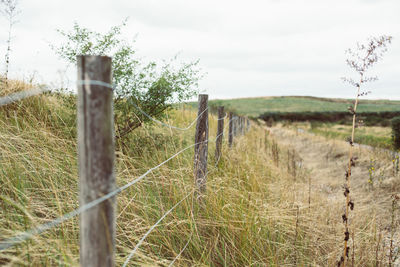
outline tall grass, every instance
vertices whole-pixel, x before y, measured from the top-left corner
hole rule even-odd
[[[272,169],[268,166],[269,157],[259,146],[257,140],[264,137],[264,129],[254,128],[247,135],[238,138],[232,150],[228,150],[225,139],[222,157],[218,169],[210,163],[205,204],[199,207],[193,199],[185,201],[152,232],[130,263],[138,265],[166,265],[173,260],[190,239],[187,247],[175,264],[180,265],[238,266],[253,265],[264,265],[277,266],[288,261],[286,256],[291,254],[295,216],[291,207],[283,211],[270,198],[269,183],[276,179]],[[54,94],[46,94],[21,101],[0,108],[0,162],[1,166],[0,179],[0,235],[2,239],[52,220],[78,207],[78,186],[76,144],[76,124],[75,105],[73,97]],[[184,196],[193,189],[193,151],[188,151],[152,173],[142,181],[118,196],[116,261],[118,265],[122,263],[130,251],[151,225]],[[194,130],[182,133],[153,125],[146,125],[132,134],[122,143],[117,143],[117,184],[123,185],[178,151],[194,142]],[[51,230],[11,249],[0,253],[0,262],[6,264],[61,266],[77,265],[79,261],[79,237],[78,218],[74,218]],[[192,109],[180,110],[168,113],[168,123],[175,125],[188,125],[197,115]],[[217,120],[212,116],[210,123],[210,139],[215,137]],[[297,244],[304,242],[300,229],[297,235]],[[214,142],[210,144],[210,162],[214,162],[212,156]],[[308,257],[299,257],[298,262],[308,263]]]
[[[275,153],[289,149],[279,145],[279,139],[271,135],[267,136],[264,128],[254,123],[250,132],[236,139],[232,149],[228,149],[226,135],[223,144],[222,156],[218,168],[213,165],[215,143],[209,143],[209,170],[207,184],[207,193],[201,206],[190,197],[176,208],[147,238],[130,262],[131,266],[168,266],[173,260],[176,266],[332,266],[336,260],[340,228],[335,220],[340,209],[339,201],[333,203],[320,190],[309,183],[309,172],[297,170],[295,182],[292,174],[287,172],[284,154],[277,160],[281,163],[274,164]],[[34,97],[0,108],[0,240],[54,219],[78,207],[78,177],[76,148],[76,115],[74,97],[57,94],[48,94]],[[118,195],[116,247],[116,262],[119,267],[140,239],[157,220],[194,188],[193,151],[189,150],[157,170],[140,182]],[[194,129],[184,132],[178,132],[155,125],[148,124],[129,135],[126,141],[117,143],[116,159],[117,185],[123,185],[180,150],[194,143]],[[0,253],[0,264],[38,266],[75,266],[79,264],[79,225],[77,217],[28,241]],[[380,210],[359,216],[354,225],[359,230],[356,237],[359,241],[356,259],[367,266],[375,261],[377,220]],[[186,127],[197,116],[194,110],[181,108],[167,113],[167,123]],[[217,118],[210,116],[210,139],[216,138]],[[369,201],[360,196],[360,206]],[[319,180],[313,178],[313,184]]]

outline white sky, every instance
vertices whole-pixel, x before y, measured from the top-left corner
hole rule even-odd
[[[10,75],[14,77],[27,79],[35,72],[36,81],[48,83],[59,83],[59,71],[66,70],[67,64],[58,58],[49,47],[49,43],[59,44],[64,40],[54,29],[70,30],[75,20],[81,25],[104,33],[112,26],[120,24],[124,18],[129,17],[128,24],[124,31],[124,37],[130,41],[138,34],[135,45],[138,55],[148,60],[168,59],[180,52],[180,60],[200,59],[200,65],[207,74],[201,83],[201,91],[208,93],[211,99],[279,95],[311,95],[327,97],[353,97],[354,89],[340,81],[340,77],[351,74],[345,62],[344,50],[355,46],[357,41],[365,41],[367,37],[385,34],[394,36],[394,40],[383,60],[370,73],[378,75],[380,80],[370,85],[367,89],[372,91],[370,98],[400,99],[400,0],[265,0],[261,1],[205,0],[200,1],[182,0],[116,0],[112,1],[54,0],[20,0],[21,13],[13,33]],[[3,60],[6,49],[7,20],[0,18],[0,55]],[[67,71],[70,87],[74,87],[76,69],[71,65]],[[4,71],[4,59],[0,67]]]

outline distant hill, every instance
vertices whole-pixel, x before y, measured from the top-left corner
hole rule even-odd
[[[284,96],[280,97],[266,97],[244,98],[220,100],[211,100],[209,104],[214,107],[220,105],[224,106],[228,110],[232,110],[240,114],[253,117],[257,117],[268,112],[345,112],[352,103],[353,100],[347,99],[329,98],[325,98],[306,96]],[[382,100],[361,100],[358,111],[361,113],[366,112],[400,111],[400,101]],[[198,103],[189,103],[194,106]]]

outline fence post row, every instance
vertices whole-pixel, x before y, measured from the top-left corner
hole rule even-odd
[[[196,126],[195,140],[194,163],[194,172],[196,188],[197,188],[198,198],[202,196],[200,195],[205,192],[206,188],[207,165],[208,147],[208,95],[204,94],[200,94],[198,102],[198,118]]]
[[[80,203],[81,207],[115,190],[115,180],[114,159],[115,155],[114,134],[113,93],[111,88],[98,84],[90,84],[90,81],[100,81],[108,84],[112,84],[112,67],[111,58],[103,56],[77,56],[78,70],[78,80],[83,82],[78,83],[78,154],[80,185]],[[115,240],[115,196],[85,211],[80,216],[80,266],[114,266]],[[196,127],[195,139],[194,168],[195,183],[199,199],[206,190],[208,145],[209,130],[208,113],[208,94],[199,94],[199,100],[198,117]],[[249,131],[250,123],[248,118],[237,116],[229,112],[229,130],[228,139],[229,147],[232,147],[234,136],[245,133],[245,126]],[[215,156],[217,163],[220,159],[223,139],[224,121],[224,106],[219,106],[218,111],[218,126]]]
[[[219,106],[218,109],[218,120],[217,135],[216,144],[215,159],[218,163],[221,156],[221,151],[223,138],[224,122],[224,116],[225,116],[224,112],[224,108],[223,106]]]
[[[111,89],[100,85],[89,84],[90,79],[112,84],[112,69],[111,58],[103,56],[77,56],[78,79],[87,83],[79,83],[78,88],[78,154],[80,185],[80,207],[92,201],[107,194],[115,189],[114,158],[114,136],[113,113],[113,93]],[[115,236],[115,196],[83,212],[80,216],[80,266],[114,266]]]

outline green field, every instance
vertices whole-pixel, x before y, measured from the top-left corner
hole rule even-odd
[[[326,137],[330,139],[343,140],[347,140],[350,138],[352,129],[351,125],[345,125],[333,123],[310,122],[302,122],[300,123],[296,123],[290,124],[289,128],[290,127],[295,130],[300,128],[314,134]],[[392,131],[390,127],[372,126],[364,126],[356,129],[355,142],[361,144],[388,149],[392,149],[392,140],[391,135]]]
[[[304,96],[283,96],[281,97],[268,97],[248,98],[244,98],[221,100],[211,100],[209,105],[217,106],[221,105],[225,106],[227,110],[232,110],[240,114],[253,117],[257,117],[266,112],[319,112],[346,111],[348,107],[352,104],[352,100],[348,99],[343,99],[323,98]],[[371,112],[394,111],[400,111],[400,101],[380,100],[361,100],[359,107],[359,112]],[[194,106],[196,103],[192,103]]]

